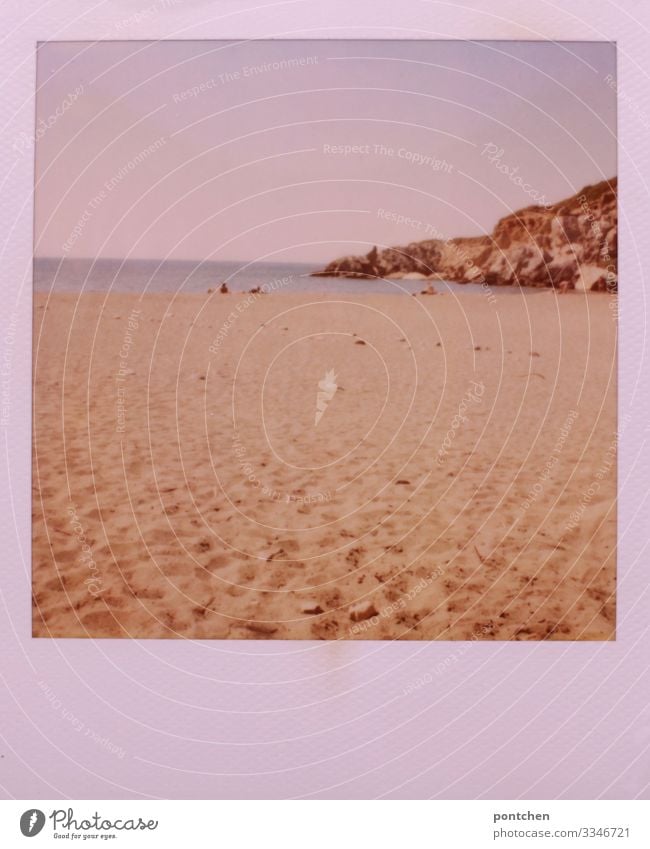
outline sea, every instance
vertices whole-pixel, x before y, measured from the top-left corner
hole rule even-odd
[[[310,274],[323,268],[315,264],[296,263],[176,260],[120,259],[104,258],[98,259],[41,257],[34,260],[34,289],[40,292],[121,292],[138,294],[155,293],[207,293],[209,289],[218,289],[224,281],[231,292],[246,292],[259,286],[269,293],[298,293],[359,294],[371,293],[401,295],[421,292],[430,281],[414,280],[362,279],[335,277],[314,277]],[[487,291],[478,284],[463,284],[435,280],[434,287],[439,292],[485,295]],[[524,288],[505,286],[498,289],[499,294],[515,294]],[[538,293],[545,290],[530,288],[527,292]]]

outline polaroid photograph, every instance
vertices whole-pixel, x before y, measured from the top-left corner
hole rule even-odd
[[[2,563],[0,634],[0,841],[3,846],[120,841],[120,846],[250,846],[327,849],[359,834],[376,849],[422,840],[445,849],[587,845],[647,849],[650,833],[650,688],[648,674],[648,427],[650,215],[650,7],[640,1],[512,4],[511,0],[357,0],[142,0],[26,2],[3,6],[2,115],[0,400]]]
[[[35,155],[33,526],[34,637],[320,640],[613,640],[616,634],[617,250],[616,47],[610,42],[333,40],[53,43],[38,46]]]

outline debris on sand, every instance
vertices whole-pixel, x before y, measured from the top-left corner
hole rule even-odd
[[[372,602],[364,600],[351,606],[350,611],[350,619],[354,622],[358,622],[366,620],[378,615],[378,612]]]
[[[245,626],[246,629],[254,633],[259,634],[265,636],[269,636],[277,632],[278,628],[272,625],[264,623],[256,622],[248,622]]]

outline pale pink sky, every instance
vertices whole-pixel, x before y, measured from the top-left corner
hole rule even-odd
[[[544,197],[551,202],[572,194],[584,185],[616,175],[616,47],[610,43],[325,41],[225,42],[158,42],[49,43],[39,46],[36,151],[36,255],[309,261],[319,264],[342,254],[366,252],[370,245],[404,244],[434,235],[445,237],[489,232],[500,217]],[[336,145],[361,146],[347,157],[324,149]],[[499,164],[520,174],[527,191],[498,169]],[[493,162],[483,152],[487,143],[504,152]],[[271,66],[292,59],[289,68]],[[434,159],[446,164],[435,171]]]

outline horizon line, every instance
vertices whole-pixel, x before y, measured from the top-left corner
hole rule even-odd
[[[55,261],[70,260],[101,261],[99,260],[120,261],[159,262],[179,262],[214,263],[225,262],[241,264],[242,266],[262,263],[274,265],[291,265],[293,264],[308,265],[312,264],[312,261],[302,260],[289,260],[285,261],[277,260],[253,260],[231,259],[216,259],[157,257],[88,256],[46,255],[41,255],[33,254],[33,260],[51,260]],[[319,262],[318,259],[313,262]]]

